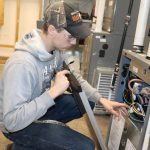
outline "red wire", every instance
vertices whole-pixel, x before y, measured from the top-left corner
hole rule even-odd
[[[128,83],[128,87],[131,92],[134,93],[132,86],[131,88],[131,83],[134,82],[144,82],[142,80],[138,79],[131,79]],[[150,95],[150,93],[148,92],[146,92],[143,94]]]

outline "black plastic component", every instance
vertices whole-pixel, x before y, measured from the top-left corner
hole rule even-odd
[[[103,44],[102,48],[105,50],[107,50],[109,46],[107,45],[109,44]]]
[[[99,57],[104,57],[105,55],[105,50],[100,50],[99,53]]]
[[[123,67],[123,72],[121,73],[122,77],[124,77],[125,78],[128,72],[129,68],[129,64],[124,64]]]

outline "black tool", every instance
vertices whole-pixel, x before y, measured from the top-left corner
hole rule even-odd
[[[66,77],[67,77],[70,84],[69,89],[68,90],[73,94],[75,101],[77,104],[79,108],[81,115],[82,115],[86,112],[81,99],[79,95],[80,92],[82,92],[82,89],[78,81],[72,73],[70,72],[70,74],[67,74]],[[63,69],[66,70],[70,71],[70,70],[68,66],[64,61],[63,64]]]

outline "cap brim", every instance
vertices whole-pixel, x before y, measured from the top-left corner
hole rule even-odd
[[[82,22],[82,23],[70,26],[69,26],[65,29],[73,36],[80,39],[84,39],[88,36],[90,35],[91,31],[91,22]]]

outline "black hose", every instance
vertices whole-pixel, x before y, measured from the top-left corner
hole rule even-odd
[[[131,21],[131,16],[132,8],[134,0],[130,0],[128,11],[128,12],[125,19],[125,24],[123,33],[120,46],[119,51],[119,52],[115,66],[114,72],[114,76],[113,77],[111,87],[113,91],[115,83],[115,82],[118,75],[119,69],[119,65],[123,49],[124,45],[127,32],[127,30],[129,25],[130,19]]]

